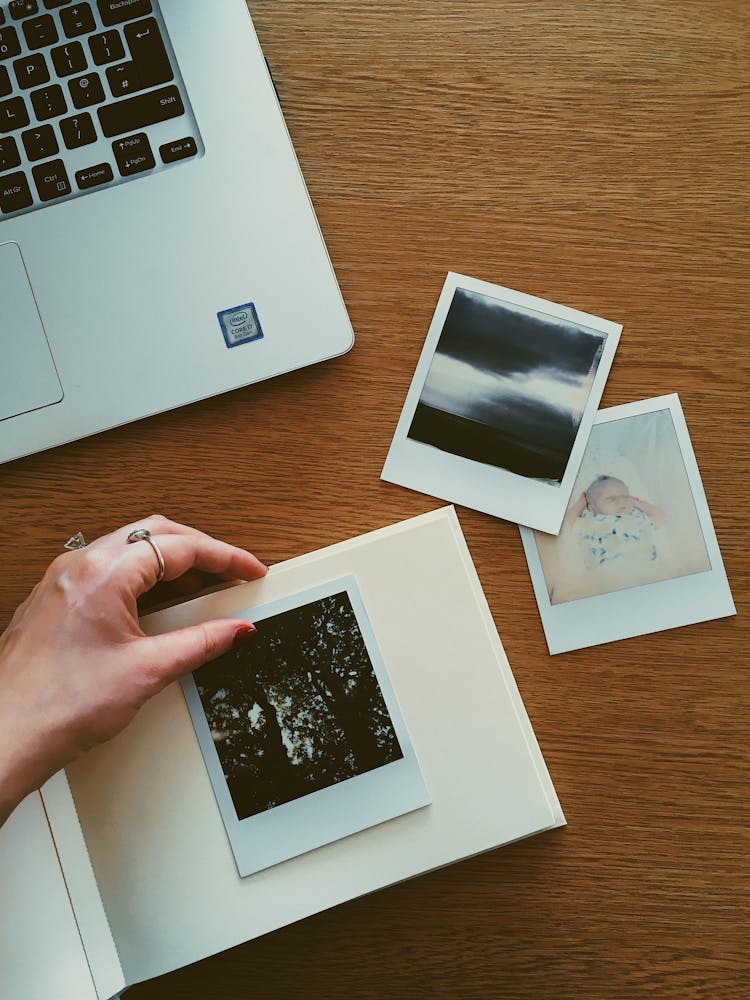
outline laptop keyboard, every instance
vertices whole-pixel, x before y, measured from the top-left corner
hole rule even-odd
[[[62,201],[168,169],[203,154],[202,142],[156,0],[9,0],[0,3],[0,218],[20,215]]]

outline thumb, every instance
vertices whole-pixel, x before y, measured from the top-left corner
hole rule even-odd
[[[242,644],[257,633],[255,626],[243,619],[218,619],[197,624],[186,628],[152,637],[146,639],[148,656],[158,668],[165,684],[192,671],[229,651],[235,642]]]

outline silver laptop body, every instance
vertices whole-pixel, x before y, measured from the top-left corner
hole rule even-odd
[[[354,336],[244,0],[0,0],[0,461],[5,461],[341,354],[351,347]]]

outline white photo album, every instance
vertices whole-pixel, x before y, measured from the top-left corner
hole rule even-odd
[[[698,469],[678,396],[674,394],[601,410],[597,416],[559,535],[555,537],[521,527],[521,534],[548,647],[553,654],[733,615],[735,609]]]
[[[430,800],[418,762],[355,578],[351,575],[245,612],[259,630],[251,643],[203,667],[182,681],[187,703],[240,876],[246,876],[428,804]]]
[[[451,272],[446,278],[381,476],[385,480],[547,532],[558,533],[622,330],[618,324],[528,295]]]

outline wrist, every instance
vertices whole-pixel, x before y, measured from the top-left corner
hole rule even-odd
[[[26,796],[39,787],[49,775],[45,773],[43,747],[40,743],[40,736],[26,720],[26,714],[21,706],[15,706],[11,700],[0,687],[0,827]]]
[[[34,784],[31,779],[29,758],[23,747],[17,746],[15,728],[12,729],[6,725],[6,721],[0,714],[0,828],[20,802],[33,790]]]

